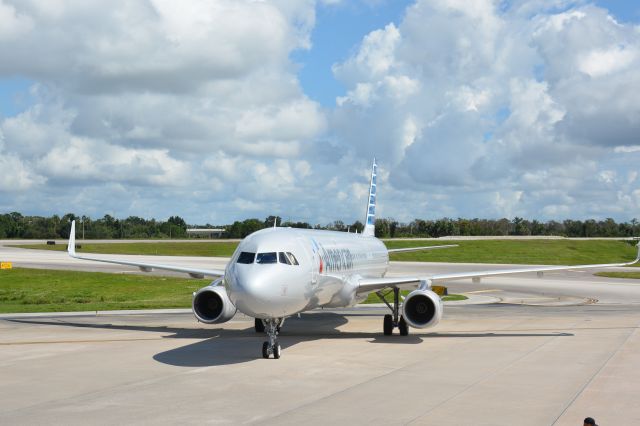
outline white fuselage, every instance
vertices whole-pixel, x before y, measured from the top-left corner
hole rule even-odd
[[[358,279],[383,277],[388,267],[388,250],[378,238],[349,233],[291,228],[269,228],[251,234],[242,241],[234,253],[225,271],[224,284],[230,300],[244,314],[258,318],[280,318],[319,307],[337,307],[350,306],[358,302]]]

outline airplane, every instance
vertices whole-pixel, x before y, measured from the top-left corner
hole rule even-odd
[[[219,324],[230,320],[239,311],[253,319],[256,332],[266,332],[267,339],[262,346],[262,358],[281,358],[281,347],[278,341],[278,334],[286,318],[300,313],[318,308],[350,307],[364,300],[371,292],[376,292],[392,312],[383,316],[383,335],[391,335],[396,327],[402,337],[408,335],[410,327],[421,329],[432,327],[439,323],[444,312],[441,298],[431,289],[434,283],[470,278],[476,283],[483,277],[535,272],[540,276],[545,272],[633,265],[640,260],[640,242],[636,259],[629,263],[528,267],[515,269],[444,273],[419,276],[385,277],[388,270],[390,253],[451,248],[457,245],[447,245],[391,249],[374,236],[377,182],[377,166],[375,159],[372,164],[364,230],[361,234],[332,231],[275,227],[260,230],[249,235],[241,241],[224,270],[194,268],[82,255],[75,252],[75,221],[72,222],[67,253],[73,258],[132,266],[146,272],[156,269],[186,273],[195,278],[215,277],[209,285],[193,293],[192,310],[197,320],[206,324]],[[381,292],[386,289],[393,290],[393,303],[387,303]],[[413,289],[401,303],[400,289]]]

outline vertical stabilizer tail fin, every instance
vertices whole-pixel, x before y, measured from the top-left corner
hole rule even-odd
[[[67,248],[68,253],[71,257],[75,257],[76,256],[75,247],[75,220],[73,220],[71,226]]]
[[[367,203],[367,210],[364,231],[363,229],[362,236],[375,236],[375,218],[376,198],[377,166],[375,158],[374,158],[372,166],[370,185],[368,198]]]

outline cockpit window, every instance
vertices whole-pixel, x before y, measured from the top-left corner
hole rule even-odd
[[[270,264],[277,263],[277,253],[275,252],[267,252],[265,253],[258,253],[256,259],[256,263],[261,264]]]
[[[254,262],[255,254],[256,253],[246,252],[241,252],[237,260],[237,263],[246,264],[251,264]]]
[[[283,251],[278,253],[279,263],[291,265],[292,264],[290,260]]]
[[[278,259],[279,263],[290,265],[298,265],[298,262],[294,255],[290,252],[278,252]]]
[[[286,255],[289,258],[292,265],[299,265],[299,264],[296,258],[291,252],[287,252]]]

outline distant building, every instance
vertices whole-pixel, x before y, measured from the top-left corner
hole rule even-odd
[[[187,229],[186,232],[188,237],[201,238],[220,238],[225,229],[218,229],[212,228],[206,229],[195,228],[191,229]]]

